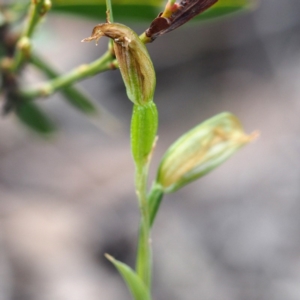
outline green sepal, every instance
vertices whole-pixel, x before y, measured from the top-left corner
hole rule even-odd
[[[120,274],[123,278],[126,284],[132,295],[134,300],[151,300],[150,292],[149,291],[144,283],[141,279],[130,267],[123,263],[115,259],[111,256],[107,254],[106,253],[106,258],[116,267]]]
[[[32,102],[24,101],[18,105],[15,112],[20,121],[23,123],[32,130],[40,134],[47,135],[51,134],[55,132],[55,127],[51,120],[33,103]]]
[[[150,158],[154,144],[156,136],[158,124],[158,114],[156,106],[154,102],[150,102],[142,106],[138,105],[134,105],[132,118],[131,125],[131,148],[133,157],[136,165],[143,166],[147,163]]]

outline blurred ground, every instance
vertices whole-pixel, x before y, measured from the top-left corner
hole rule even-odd
[[[156,167],[161,156],[170,144],[183,133],[200,122],[222,111],[230,111],[238,115],[248,132],[258,129],[262,132],[259,140],[241,151],[217,170],[173,195],[165,198],[153,232],[154,262],[154,299],[191,300],[300,300],[300,184],[300,119],[300,0],[263,0],[260,6],[255,12],[196,27],[186,26],[159,39],[148,47],[157,71],[156,101],[160,114],[159,140],[153,163]],[[12,117],[1,119],[0,144],[0,300],[69,300],[130,299],[119,275],[103,258],[105,251],[133,266],[138,222],[138,215],[133,184],[133,166],[129,149],[129,125],[131,105],[126,98],[119,71],[98,75],[79,84],[118,118],[123,128],[116,134],[106,134],[67,105],[58,94],[40,103],[62,130],[54,140],[46,141],[33,136]],[[80,40],[89,35],[95,22],[80,20],[60,15],[51,17],[44,25],[37,40],[39,50],[62,71],[69,70],[77,64],[91,61],[103,53],[107,43],[103,39],[96,48],[92,43],[81,44]],[[141,25],[135,29],[140,32],[148,25]]]

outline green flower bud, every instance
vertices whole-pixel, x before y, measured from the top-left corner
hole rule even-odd
[[[139,38],[137,34],[128,27],[122,24],[114,23],[104,23],[96,26],[93,30],[91,37],[84,39],[83,42],[95,40],[98,41],[102,36],[106,36],[114,40],[114,50],[126,89],[128,98],[135,104],[139,105],[143,105],[153,100],[154,90],[155,90],[156,80],[154,68],[146,47]]]
[[[132,152],[134,160],[137,165],[142,166],[148,163],[152,152],[155,141],[157,131],[158,121],[158,114],[156,106],[154,102],[151,102],[146,105],[140,106],[135,104],[134,106],[131,124],[131,138]]]
[[[161,185],[165,193],[173,192],[190,182],[206,174],[218,166],[226,160],[240,148],[255,138],[257,133],[246,135],[237,117],[229,113],[222,113],[209,119],[191,130],[178,139],[168,150],[165,154],[160,165],[157,178],[157,183]]]

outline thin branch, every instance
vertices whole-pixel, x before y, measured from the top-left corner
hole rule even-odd
[[[114,22],[112,7],[111,0],[106,0],[107,17],[107,22],[112,23]]]
[[[59,89],[68,87],[78,81],[104,71],[108,70],[112,68],[113,58],[110,52],[108,50],[104,55],[90,64],[82,65],[74,69],[68,73],[62,75],[42,84],[35,88],[23,89],[19,90],[22,96],[29,99],[33,99],[39,97],[48,96],[52,94]]]
[[[31,38],[37,26],[46,13],[51,7],[51,0],[32,0],[30,6],[27,19],[25,24],[24,29],[19,40],[17,44],[16,52],[12,62],[10,70],[14,72],[18,71],[24,61],[30,57],[31,47]]]
[[[61,92],[70,103],[81,111],[88,114],[93,114],[97,113],[97,108],[87,95],[78,88],[74,86],[67,86],[69,87],[61,88]],[[52,79],[59,77],[60,75],[54,68],[43,59],[35,54],[32,54],[30,60],[31,63],[41,71],[48,77]]]

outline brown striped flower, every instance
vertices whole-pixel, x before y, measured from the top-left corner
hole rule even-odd
[[[159,14],[157,18],[152,22],[149,28],[145,31],[145,35],[153,41],[159,36],[173,30],[187,22],[194,17],[203,12],[209,8],[219,0],[182,0],[179,4],[176,3],[172,5],[167,4],[166,8],[164,12]]]

